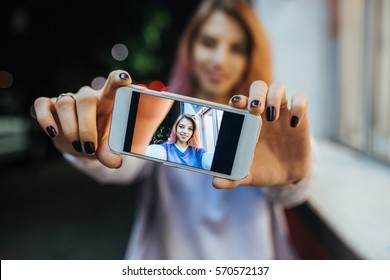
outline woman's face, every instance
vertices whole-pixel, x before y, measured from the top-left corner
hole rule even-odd
[[[201,93],[206,95],[212,100],[224,99],[229,98],[232,90],[236,86],[241,82],[245,70],[247,66],[247,42],[244,30],[238,22],[233,18],[221,11],[215,11],[203,24],[194,40],[192,56],[192,62],[193,72]]]
[[[176,136],[178,140],[179,141],[183,143],[187,143],[191,138],[193,134],[194,130],[194,127],[192,122],[186,118],[182,118],[178,123],[176,129]]]

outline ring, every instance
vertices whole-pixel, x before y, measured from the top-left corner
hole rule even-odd
[[[71,93],[61,93],[57,98],[56,102],[57,104],[58,100],[64,97],[68,96],[72,98],[74,100],[75,100],[74,95]]]

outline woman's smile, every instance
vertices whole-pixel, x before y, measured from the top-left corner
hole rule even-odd
[[[188,139],[188,135],[186,133],[182,132],[179,134],[180,141],[181,140],[182,141],[186,141]]]
[[[223,83],[227,78],[227,77],[222,71],[211,69],[209,70],[205,70],[205,75],[211,84],[215,84],[215,85]]]

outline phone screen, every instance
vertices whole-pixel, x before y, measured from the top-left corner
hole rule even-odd
[[[134,140],[137,135],[137,131],[142,128],[139,120],[140,104],[140,100],[144,94],[133,90],[123,150],[126,152],[141,154],[147,157],[156,158],[166,161],[203,169],[229,175],[231,174],[239,140],[245,116],[241,114],[211,108],[189,102],[175,101],[164,119],[159,123],[152,123],[153,127],[157,127],[154,133],[148,141],[148,145],[143,153],[137,152],[134,148]]]

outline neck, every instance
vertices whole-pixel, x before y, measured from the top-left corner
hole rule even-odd
[[[187,142],[181,142],[179,139],[178,142],[177,140],[175,144],[180,147],[183,148],[187,147]]]
[[[229,100],[229,99],[226,95],[224,96],[217,96],[201,90],[196,90],[195,93],[194,97],[205,100],[222,104],[228,104]]]

